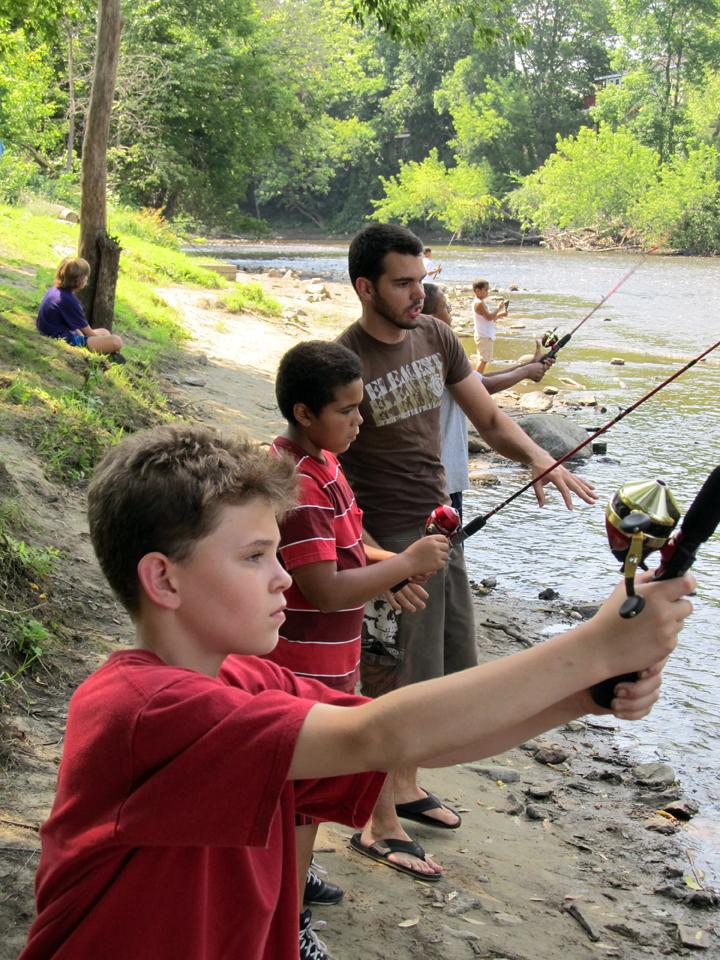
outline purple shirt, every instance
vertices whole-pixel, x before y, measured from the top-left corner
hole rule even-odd
[[[53,286],[48,291],[41,302],[36,323],[37,330],[43,335],[53,338],[61,338],[67,340],[88,325],[80,302],[70,290]]]

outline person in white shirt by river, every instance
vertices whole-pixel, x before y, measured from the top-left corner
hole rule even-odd
[[[476,299],[473,305],[473,316],[475,331],[475,338],[478,354],[478,362],[475,370],[482,374],[487,364],[492,361],[495,333],[494,320],[507,315],[507,305],[502,301],[494,311],[490,311],[484,302],[489,294],[489,281],[478,279],[473,282],[473,291]]]

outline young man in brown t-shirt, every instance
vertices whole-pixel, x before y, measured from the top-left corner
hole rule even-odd
[[[449,501],[441,459],[440,408],[444,385],[492,449],[513,460],[530,465],[536,477],[554,461],[496,406],[476,376],[456,335],[441,321],[421,314],[424,299],[422,245],[412,232],[393,225],[372,225],[359,232],[349,250],[349,275],[362,306],[362,316],[337,339],[362,359],[364,388],[360,412],[364,420],[355,443],[340,461],[364,515],[364,526],[370,541],[389,551],[399,552],[424,535],[425,520],[434,508]],[[362,692],[374,697],[405,685],[466,669],[477,662],[472,600],[461,547],[453,549],[448,566],[423,584],[429,595],[425,610],[400,615],[394,647],[387,656],[365,653],[361,662]],[[405,819],[451,829],[460,825],[460,818],[417,785],[415,768],[394,775],[396,811]],[[558,487],[568,508],[572,510],[571,491],[590,504],[597,498],[591,485],[560,466],[535,487],[539,504],[544,505],[544,485],[550,481]],[[371,823],[363,835],[363,842],[380,839]]]

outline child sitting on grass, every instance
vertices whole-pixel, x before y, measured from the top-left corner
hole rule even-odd
[[[662,663],[673,649],[691,603],[680,598],[695,587],[693,576],[639,586],[648,603],[641,616],[627,621],[618,616],[624,588],[618,587],[594,618],[531,649],[460,673],[406,687],[370,702],[338,692],[260,659],[277,645],[290,578],[276,557],[280,539],[275,518],[294,505],[296,473],[290,458],[274,459],[241,440],[224,439],[196,425],[168,425],[125,439],[111,450],[96,472],[89,490],[89,532],[103,572],[136,623],[136,647],[116,653],[75,692],[70,704],[56,799],[49,819],[41,829],[42,849],[36,884],[38,914],[21,960],[101,957],[105,960],[287,960],[299,957],[294,826],[295,811],[348,824],[364,823],[382,785],[381,772],[412,764],[443,766],[491,756],[588,712],[596,712],[587,687],[608,677],[641,670],[641,680],[617,684],[614,715],[632,719],[646,714],[657,697]]]
[[[363,396],[362,370],[358,356],[334,342],[312,341],[293,346],[281,359],[276,380],[276,394],[279,407],[289,426],[271,447],[276,456],[288,455],[295,461],[300,483],[300,505],[280,523],[280,558],[294,581],[285,594],[288,605],[277,647],[267,657],[301,677],[312,678],[345,693],[353,693],[359,678],[361,635],[365,604],[384,592],[402,580],[416,575],[425,578],[444,566],[449,552],[445,536],[425,537],[398,556],[363,544],[362,515],[337,459],[356,438],[362,419],[358,408]],[[307,928],[311,914],[302,905],[338,903],[344,894],[340,887],[318,878],[310,869],[318,823],[298,815],[296,826],[301,929]],[[395,868],[399,860],[411,864],[414,859],[397,855],[410,847],[424,859],[424,851],[402,831],[392,800],[387,804],[393,821],[388,832],[397,834],[397,844],[383,859]],[[412,611],[428,595],[415,584],[391,601],[397,610],[401,604]],[[440,879],[429,866],[414,875]],[[395,845],[392,838],[382,837],[386,844]]]
[[[56,339],[62,339],[72,346],[85,347],[91,352],[110,355],[113,362],[124,363],[125,359],[119,352],[123,345],[122,339],[103,328],[92,329],[87,323],[82,306],[75,293],[86,286],[90,273],[90,265],[83,258],[63,258],[57,269],[52,286],[41,302],[35,327],[41,334]]]

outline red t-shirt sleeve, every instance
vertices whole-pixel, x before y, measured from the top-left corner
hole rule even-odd
[[[116,824],[116,840],[131,846],[264,846],[286,780],[300,728],[313,703],[274,689],[253,694],[192,675],[156,693],[138,716],[133,736],[132,760],[135,768],[130,794],[121,805]]]
[[[369,819],[387,774],[376,772],[309,780],[295,781],[296,812],[361,828]],[[278,682],[287,692],[311,707],[316,701],[350,708],[369,702],[368,698],[339,692],[316,680],[298,677],[288,670],[266,661],[262,661],[262,669],[272,670]],[[238,683],[248,687],[248,658],[230,656],[226,659],[220,674],[224,681],[231,684]]]
[[[281,540],[279,552],[285,567],[288,572],[297,567],[318,562],[337,559],[335,531],[334,527],[335,515],[335,508],[327,495],[313,478],[300,475],[300,505],[289,513],[280,526]]]

